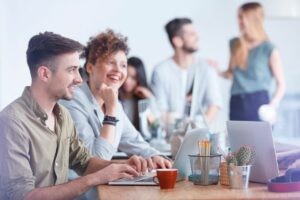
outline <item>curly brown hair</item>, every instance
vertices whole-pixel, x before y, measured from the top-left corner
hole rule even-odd
[[[127,57],[129,50],[129,48],[127,44],[127,38],[122,35],[118,33],[116,33],[112,30],[111,29],[107,29],[107,30],[101,33],[94,37],[90,37],[82,57],[86,59],[84,66],[86,68],[86,64],[90,62],[90,63],[94,64],[96,63],[98,59],[100,59],[104,61],[113,54],[117,52],[118,51],[123,51],[126,55]]]

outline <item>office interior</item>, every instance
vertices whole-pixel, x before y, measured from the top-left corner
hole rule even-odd
[[[197,53],[198,57],[213,59],[217,61],[221,69],[226,69],[228,65],[229,51],[229,39],[239,34],[236,12],[239,6],[246,1],[238,0],[221,1],[217,0],[186,0],[144,1],[134,0],[126,1],[118,0],[106,1],[102,0],[80,1],[63,1],[55,0],[46,2],[35,0],[26,1],[16,0],[1,0],[0,15],[0,110],[20,95],[25,85],[29,85],[31,80],[25,54],[29,38],[38,32],[51,31],[75,39],[85,44],[90,36],[109,28],[128,36],[129,40],[130,52],[129,56],[140,56],[145,63],[149,81],[154,66],[160,61],[172,55],[173,51],[164,30],[165,23],[175,17],[188,17],[192,19],[200,35],[200,49]],[[266,15],[265,27],[270,38],[279,50],[282,57],[282,64],[286,80],[286,93],[278,109],[277,121],[273,130],[274,137],[287,141],[292,144],[299,144],[300,128],[300,67],[300,62],[298,54],[300,50],[300,41],[298,37],[300,30],[300,0],[261,0],[260,2],[265,7]],[[225,89],[221,90],[224,103],[220,116],[220,120],[215,129],[221,131],[225,129],[225,123],[228,118],[229,91],[231,82],[220,78],[220,85]]]

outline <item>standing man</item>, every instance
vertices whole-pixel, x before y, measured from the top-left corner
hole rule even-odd
[[[76,85],[82,82],[78,70],[79,64],[79,55],[82,50],[82,45],[75,41],[50,32],[45,32],[34,36],[30,39],[27,51],[27,61],[32,79],[31,86],[25,88],[22,96],[6,107],[0,114],[0,195],[0,199],[26,200],[43,199],[73,199],[94,186],[119,178],[137,176],[139,171],[145,171],[147,167],[141,164],[147,162],[143,159],[135,156],[128,160],[126,164],[112,164],[99,158],[91,157],[88,150],[79,140],[71,117],[65,108],[57,104],[58,99],[71,99]],[[74,169],[79,174],[84,176],[68,183],[68,168]]]
[[[190,19],[186,18],[177,18],[170,21],[165,27],[169,39],[174,51],[174,55],[161,63],[154,68],[152,79],[152,89],[162,112],[165,113],[170,113],[177,117],[181,117],[184,115],[186,103],[194,99],[198,102],[192,102],[192,115],[200,115],[204,114],[204,117],[207,122],[211,122],[215,117],[221,106],[221,98],[218,86],[217,77],[216,73],[211,69],[206,62],[195,58],[194,54],[198,49],[198,35],[195,27]]]

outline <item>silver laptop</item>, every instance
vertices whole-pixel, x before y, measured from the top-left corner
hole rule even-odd
[[[271,127],[269,123],[267,122],[240,121],[228,121],[227,126],[229,139],[229,143],[232,150],[237,150],[240,145],[246,144],[251,146],[255,148],[256,154],[254,162],[251,168],[250,177],[250,181],[255,182],[261,183],[265,183],[271,178],[275,177],[279,174],[277,161],[275,151],[273,139]]]
[[[198,154],[199,152],[198,145],[198,141],[200,141],[208,138],[208,130],[206,129],[194,129],[187,132],[179,149],[174,161],[173,168],[179,169],[178,170],[178,172],[177,181],[181,180],[185,178],[189,175],[191,174],[191,170],[190,163],[188,155],[194,154]],[[124,178],[109,182],[108,184],[111,185],[157,185],[153,180],[153,176],[140,176],[132,179],[128,179]]]

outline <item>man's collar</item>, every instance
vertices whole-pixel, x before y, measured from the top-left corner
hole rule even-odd
[[[41,107],[33,97],[31,91],[30,87],[28,85],[24,90],[22,96],[22,98],[29,107],[35,114],[38,118],[40,118],[43,123],[48,119],[48,115],[47,114]],[[56,103],[53,109],[53,112],[56,118],[61,121],[62,119],[62,115],[61,110],[58,104]]]

